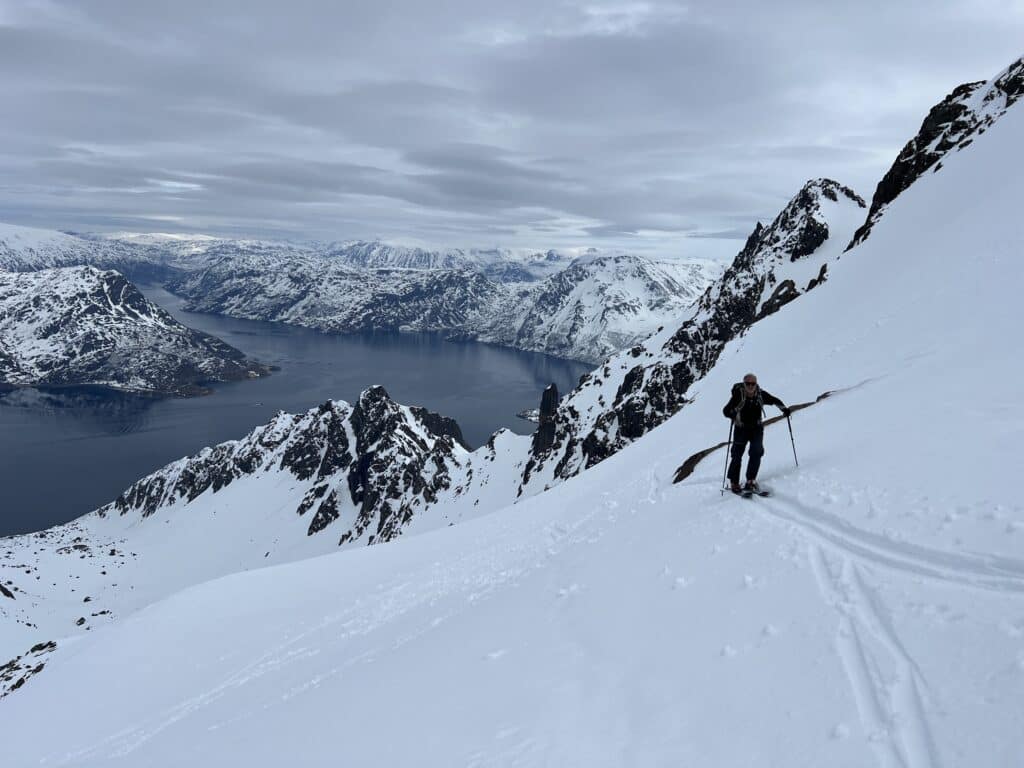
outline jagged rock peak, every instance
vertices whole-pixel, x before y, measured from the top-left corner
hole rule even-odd
[[[823,209],[823,204],[850,201],[860,208],[866,208],[866,202],[850,188],[830,179],[820,178],[807,181],[801,189],[788,203],[768,227],[762,227],[759,222],[732,266],[745,269],[750,266],[755,256],[795,261],[814,253],[829,236],[828,218]]]
[[[929,169],[940,170],[943,156],[967,147],[1013,105],[1024,93],[1024,56],[1013,62],[1009,67],[990,80],[965,83],[956,88],[928,112],[916,136],[905,145],[889,170],[877,186],[866,221],[855,233],[846,250],[848,250],[866,239],[888,205]]]
[[[300,517],[312,512],[306,533],[313,536],[344,516],[347,524],[339,533],[339,543],[387,541],[399,535],[416,508],[435,501],[438,492],[451,486],[451,471],[460,466],[467,454],[457,422],[421,408],[403,406],[392,400],[384,388],[376,385],[362,392],[353,407],[342,401],[328,401],[302,414],[278,413],[272,421],[239,440],[227,442],[171,464],[134,484],[113,502],[97,511],[98,517],[136,513],[143,517],[192,501],[207,493],[220,493],[242,478],[258,483],[286,472],[292,479],[294,511]]]

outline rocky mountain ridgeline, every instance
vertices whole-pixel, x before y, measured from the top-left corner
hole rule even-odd
[[[146,518],[160,509],[191,503],[205,493],[215,494],[242,478],[288,473],[301,491],[296,493],[293,512],[307,521],[306,535],[317,534],[341,519],[332,529],[339,544],[362,541],[370,544],[395,538],[419,507],[436,502],[439,493],[449,490],[465,466],[467,451],[457,422],[421,408],[401,406],[393,401],[381,386],[365,389],[354,406],[331,400],[303,414],[279,413],[274,420],[242,439],[225,443],[174,463],[134,484],[113,502],[94,513],[100,517],[112,515],[137,515]]]
[[[906,144],[889,170],[878,184],[872,201],[867,219],[856,231],[848,247],[852,248],[869,236],[872,228],[883,215],[886,207],[918,178],[930,169],[936,172],[941,169],[941,161],[948,153],[960,151],[968,146],[1014,104],[1024,93],[1024,58],[1019,58],[1006,69],[989,81],[977,81],[960,85],[929,111],[916,136]]]

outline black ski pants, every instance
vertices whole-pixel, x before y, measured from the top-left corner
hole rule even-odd
[[[746,474],[747,481],[756,480],[764,450],[763,440],[764,428],[761,424],[753,427],[745,426],[739,426],[734,428],[733,442],[731,450],[731,460],[728,470],[728,478],[733,483],[739,483],[742,460],[744,451],[749,443],[749,459]]]

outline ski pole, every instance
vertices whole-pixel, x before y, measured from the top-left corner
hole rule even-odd
[[[799,465],[795,448],[795,442],[793,438],[793,435],[790,417],[787,413],[787,422],[791,439],[791,443],[793,451],[794,458],[797,468]]]
[[[729,462],[731,445],[733,434],[733,429],[734,425],[732,420],[730,420],[729,436],[728,438],[725,455],[725,468],[723,471],[723,479],[722,483],[721,494],[724,495],[726,484],[728,466]]]

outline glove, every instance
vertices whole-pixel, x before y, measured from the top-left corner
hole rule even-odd
[[[743,427],[743,424],[741,418],[739,414],[737,414],[733,419],[734,425],[738,428]]]
[[[781,411],[784,416],[788,418],[789,417],[791,413],[791,409],[787,406],[781,406]]]

